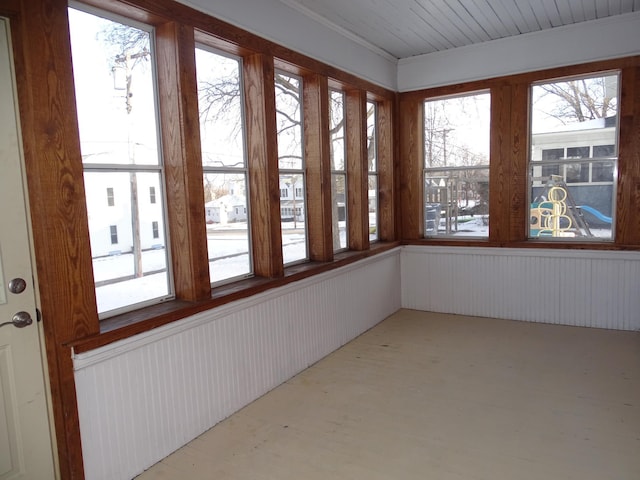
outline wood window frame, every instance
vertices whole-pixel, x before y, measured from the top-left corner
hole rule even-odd
[[[399,115],[398,119],[400,156],[403,160],[400,166],[400,201],[401,237],[405,244],[563,249],[640,250],[640,189],[640,103],[640,55],[622,58],[544,70],[399,94]],[[542,242],[527,238],[528,218],[528,151],[530,142],[529,121],[529,102],[531,85],[536,82],[574,76],[594,74],[620,70],[619,143],[615,238],[613,242],[586,242],[574,241]],[[481,90],[490,90],[491,99],[489,236],[487,240],[424,238],[421,173],[424,156],[424,139],[423,101],[431,98],[458,95]]]

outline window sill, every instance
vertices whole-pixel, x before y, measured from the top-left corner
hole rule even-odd
[[[546,249],[587,250],[635,251],[640,250],[640,245],[629,245],[621,244],[609,241],[575,241],[571,242],[563,241],[535,240],[537,239],[507,242],[503,242],[487,240],[467,239],[454,240],[450,239],[423,238],[422,239],[402,241],[402,245],[429,245],[471,247],[481,247],[525,248]]]
[[[109,344],[216,307],[303,279],[315,275],[329,271],[384,252],[399,246],[401,242],[375,242],[367,251],[347,251],[336,254],[332,262],[308,262],[285,268],[284,277],[274,278],[254,277],[211,289],[211,298],[200,301],[173,300],[116,316],[101,321],[99,334],[86,337],[69,343],[76,353],[85,352]]]

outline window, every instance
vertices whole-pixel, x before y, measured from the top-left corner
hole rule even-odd
[[[110,206],[115,206],[114,191],[112,187],[109,187],[105,190],[107,190],[107,205]]]
[[[378,155],[377,134],[377,105],[372,102],[367,102],[367,143],[368,177],[368,195],[369,229],[369,237],[370,241],[374,241],[378,239],[378,163],[377,159]]]
[[[99,320],[112,318],[99,329],[121,324],[122,313],[133,322],[150,317],[156,309],[139,310],[174,298],[203,305],[234,292],[253,290],[252,281],[233,286],[222,285],[256,275],[267,280],[315,274],[317,262],[332,263],[335,251],[351,248],[352,252],[340,254],[340,265],[366,255],[371,240],[379,239],[381,216],[385,240],[395,240],[393,173],[392,121],[395,93],[334,69],[331,73],[315,61],[283,49],[279,58],[251,54],[250,45],[241,45],[201,26],[194,33],[194,64],[184,59],[183,43],[173,34],[185,24],[163,21],[163,12],[153,16],[148,9],[133,5],[121,10],[118,1],[97,7],[74,1],[68,9],[79,142],[64,142],[69,154],[82,160],[85,197],[92,269]],[[337,90],[336,137],[331,140],[341,152],[329,162],[328,103],[330,89]],[[162,321],[182,315],[182,303],[174,302],[162,309]],[[111,244],[111,226],[117,226],[117,244]],[[311,259],[315,262],[289,269],[283,268]],[[331,201],[336,202],[335,225],[331,209]],[[200,136],[193,134],[194,121],[198,123]],[[367,153],[371,156],[369,169],[364,165]],[[202,166],[191,164],[201,154]],[[378,189],[385,187],[381,205]],[[374,251],[392,247],[381,243]],[[274,95],[263,95],[267,87]],[[335,250],[332,233],[337,232]],[[155,27],[144,23],[148,17]]]
[[[339,251],[347,248],[347,220],[346,176],[345,147],[345,94],[331,89],[330,94],[330,111],[329,115],[331,176],[332,224],[333,252]]]
[[[489,230],[489,162],[490,130],[490,94],[486,92],[480,92],[465,95],[424,101],[424,232],[426,237],[468,237],[487,238]]]
[[[592,172],[591,182],[613,182],[614,173],[613,165],[609,162],[595,162],[591,164]],[[615,145],[595,145],[593,148],[593,158],[612,158],[615,153]]]
[[[287,264],[304,260],[308,258],[307,245],[305,194],[305,177],[303,147],[302,108],[301,96],[302,88],[302,79],[279,71],[275,75],[276,121],[278,148],[278,157],[280,190],[286,189],[294,194],[291,199],[280,200],[283,262]]]
[[[542,160],[544,164],[541,168],[542,175],[545,176],[555,175],[559,175],[560,171],[559,166],[553,162],[557,160],[564,156],[564,148],[554,148],[552,149],[546,149],[542,151]]]
[[[196,48],[196,62],[204,184],[207,239],[211,284],[225,282],[252,274],[252,262],[250,244],[250,219],[247,213],[248,200],[247,183],[247,165],[245,156],[241,64],[240,60],[213,51],[204,45]]]
[[[589,158],[607,158],[613,156],[614,149],[614,145],[591,146],[544,149],[542,151],[542,159],[541,176],[546,177],[553,175],[560,175],[566,183],[580,183],[613,182],[613,165],[609,162],[572,163],[568,163],[562,166],[555,162],[550,165],[544,165],[544,162],[554,161],[564,159]]]
[[[158,238],[153,239],[150,218],[164,217],[165,213],[162,196],[154,206],[142,201],[138,193],[154,189],[161,192],[164,172],[160,153],[156,101],[153,30],[149,26],[99,16],[71,8],[69,15],[77,111],[84,175],[97,305],[101,318],[171,298],[173,294],[165,234],[159,223]],[[113,186],[113,197],[118,196],[118,207],[106,209],[102,199],[95,199],[95,192],[100,192],[105,183]],[[114,242],[121,246],[118,256],[110,255]],[[109,229],[111,242],[105,243],[103,232]]]
[[[546,240],[560,239],[601,240],[613,240],[616,185],[614,181],[614,173],[617,169],[617,143],[618,73],[570,78],[532,85],[531,99],[531,155],[529,165],[529,186],[530,204],[529,237]]]
[[[109,227],[110,231],[110,241],[112,245],[117,245],[118,243],[118,236],[117,227],[116,225],[112,225]]]
[[[565,165],[565,178],[567,183],[583,183],[589,181],[589,163],[574,163]],[[589,158],[590,154],[590,147],[582,147],[571,147],[567,148],[566,158],[571,159]]]

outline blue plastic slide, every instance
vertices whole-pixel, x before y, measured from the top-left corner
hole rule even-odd
[[[584,211],[589,213],[601,221],[605,223],[611,224],[612,222],[612,218],[605,215],[599,211],[592,207],[585,205],[577,207]]]

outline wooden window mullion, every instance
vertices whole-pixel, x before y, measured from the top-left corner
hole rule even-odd
[[[246,121],[247,155],[249,178],[249,193],[251,213],[251,227],[254,271],[255,275],[269,278],[284,276],[280,215],[280,192],[279,188],[274,75],[275,70],[273,58],[262,54],[255,54],[243,58]]]
[[[620,134],[618,164],[618,186],[616,202],[616,226],[615,239],[616,243],[624,245],[640,245],[640,195],[640,133],[640,81],[640,66],[630,66],[621,70],[621,102],[619,108],[619,130]]]
[[[172,22],[157,26],[156,31],[160,111],[166,184],[167,210],[176,298],[191,301],[205,299],[211,295],[209,276],[204,207],[203,177],[200,144],[197,90],[195,71],[195,43],[193,29]]]
[[[329,94],[327,77],[319,75],[309,75],[304,78],[303,85],[304,138],[306,174],[307,180],[306,191],[307,213],[308,218],[307,223],[309,242],[309,260],[314,261],[329,261],[333,260],[332,229],[332,212],[329,127]]]
[[[525,83],[515,83],[511,89],[508,125],[503,125],[510,138],[509,149],[501,149],[501,162],[510,164],[508,179],[502,179],[509,182],[508,197],[503,199],[506,204],[503,211],[504,217],[499,220],[508,223],[508,237],[504,238],[505,230],[501,229],[500,241],[513,242],[526,241],[530,217],[529,181],[528,170],[529,140],[528,130],[529,126],[529,85]],[[492,135],[497,133],[492,127]],[[495,182],[492,178],[490,185]]]
[[[400,190],[399,194],[401,218],[401,238],[405,240],[416,240],[422,238],[424,234],[424,226],[422,198],[423,194],[424,140],[424,108],[422,99],[410,97],[400,102],[399,134],[400,144]]]
[[[395,216],[395,197],[394,172],[393,111],[393,101],[383,101],[378,103],[378,123],[377,127],[378,137],[378,150],[377,154],[378,164],[378,208],[379,240],[384,241],[392,241],[396,239]]]
[[[352,90],[347,92],[345,96],[346,106],[346,144],[347,188],[349,243],[349,250],[367,250],[369,246],[368,195],[367,131],[366,114],[366,96],[363,90]]]
[[[528,163],[527,152],[528,126],[527,113],[528,88],[524,84],[494,86],[491,90],[490,174],[489,215],[490,223],[489,238],[492,243],[522,242],[526,240],[526,230],[529,217],[528,200],[528,177],[527,173]]]

